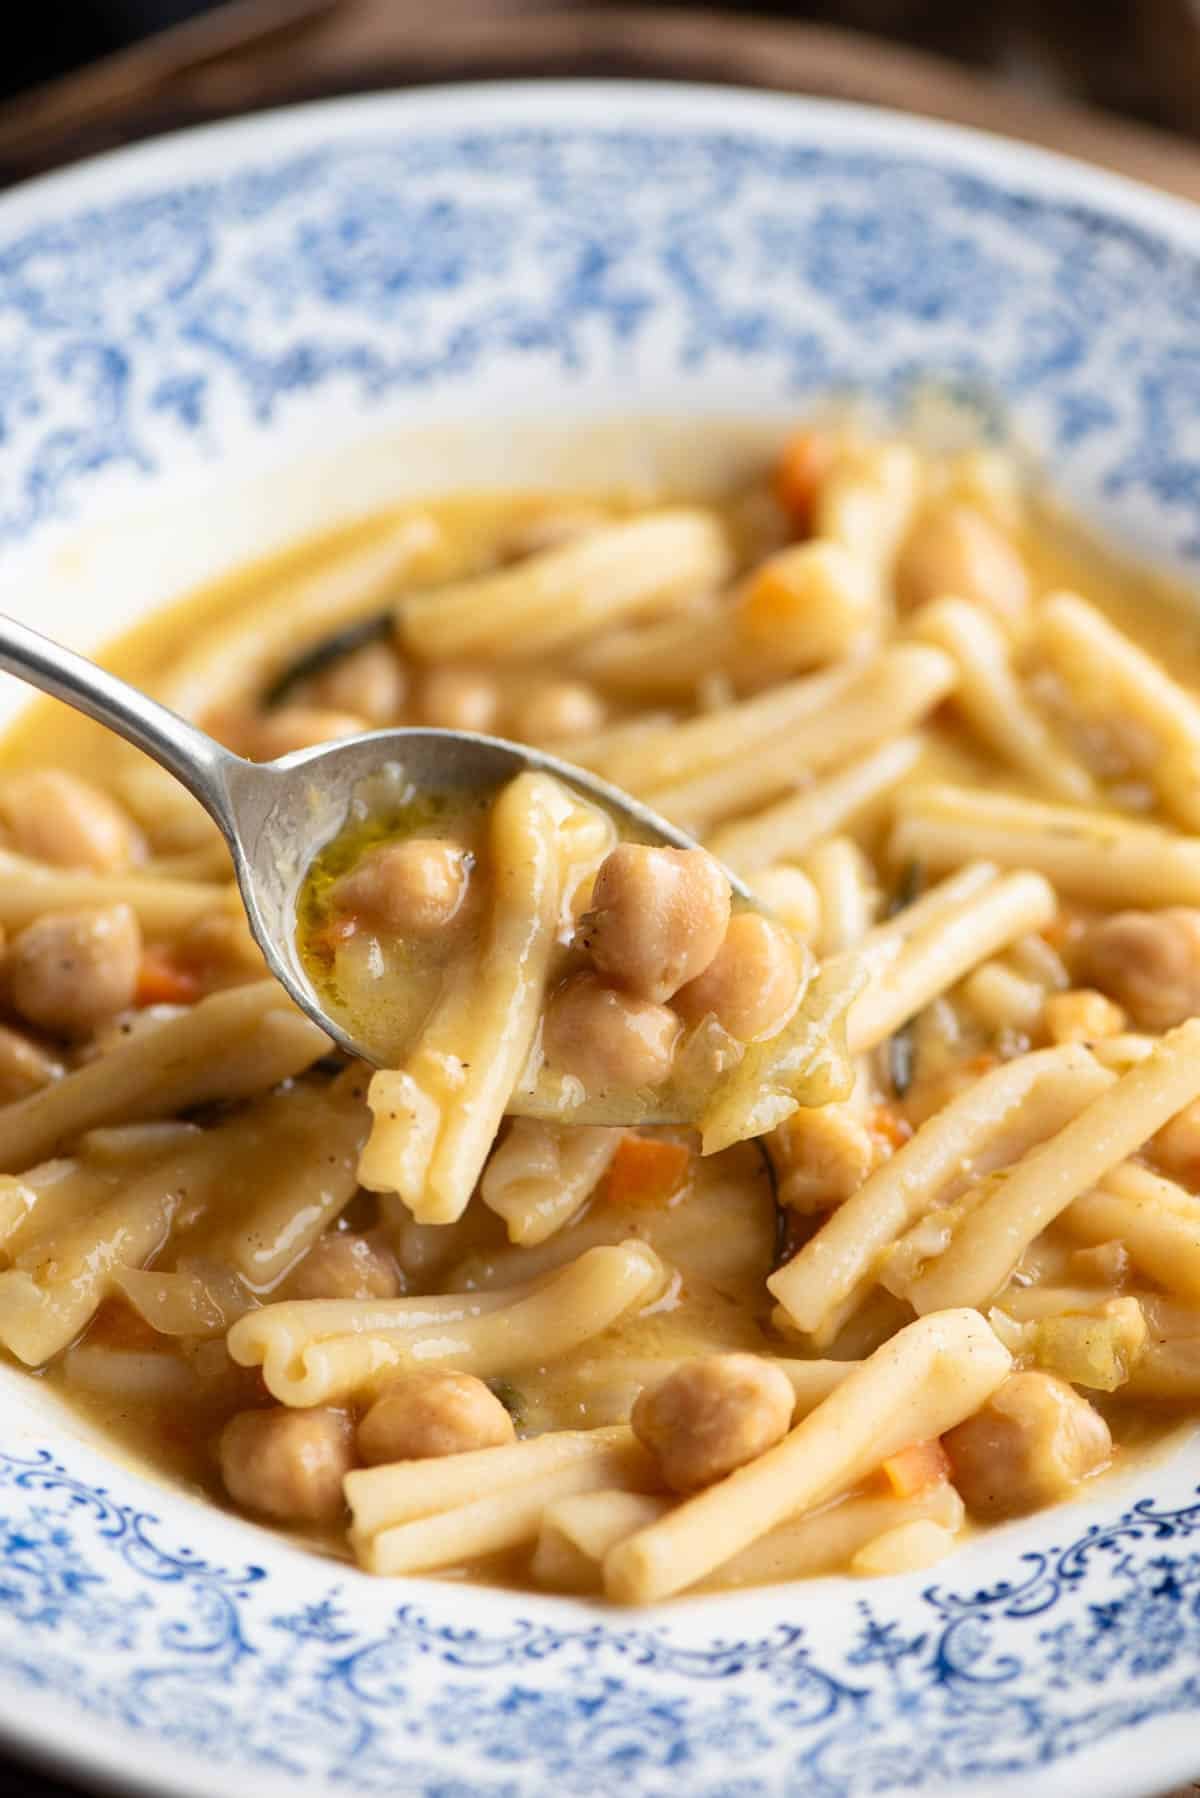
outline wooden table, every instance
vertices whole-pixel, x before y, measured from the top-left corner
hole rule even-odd
[[[1166,134],[1130,125],[1091,110],[1035,100],[935,58],[841,30],[662,8],[549,9],[518,0],[440,0],[432,21],[427,0],[245,0],[228,15],[189,26],[0,110],[0,185],[165,130],[299,99],[438,81],[581,75],[715,81],[878,104],[997,132],[1080,157],[1200,202],[1200,149]],[[13,1765],[0,1768],[0,1798],[77,1798],[76,1790]],[[1197,1798],[1199,1784],[1166,1797]]]

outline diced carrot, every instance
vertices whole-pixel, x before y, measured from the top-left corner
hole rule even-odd
[[[794,546],[765,559],[744,583],[738,601],[738,625],[752,638],[768,644],[803,620],[807,606],[805,593],[792,574],[793,558],[798,551]]]
[[[601,1184],[600,1197],[607,1203],[661,1205],[677,1196],[685,1186],[690,1160],[690,1152],[686,1146],[672,1141],[629,1133],[620,1142]]]
[[[913,1126],[888,1104],[878,1104],[872,1108],[869,1120],[870,1133],[886,1146],[890,1152],[894,1152],[905,1144],[913,1135]]]
[[[811,531],[818,492],[832,462],[833,448],[828,435],[812,430],[801,430],[790,437],[783,447],[775,467],[773,485],[776,498],[792,520],[799,534],[806,534]]]
[[[184,1005],[194,1003],[204,992],[203,983],[195,971],[183,965],[168,948],[160,945],[150,945],[143,952],[135,994],[135,1004],[140,1007],[162,1004]]]
[[[914,1443],[885,1460],[881,1466],[881,1472],[888,1487],[895,1496],[902,1498],[912,1497],[930,1486],[947,1480],[950,1476],[950,1462],[939,1438],[935,1437]]]

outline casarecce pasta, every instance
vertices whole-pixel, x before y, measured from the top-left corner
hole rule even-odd
[[[298,916],[302,949],[332,1008],[381,1049],[375,1070],[344,1057],[265,977],[212,829],[162,774],[89,728],[36,713],[0,747],[0,1345],[150,1457],[247,1513],[310,1534],[379,1575],[462,1573],[637,1603],[823,1573],[875,1577],[929,1566],[974,1528],[1057,1501],[1200,1403],[1200,669],[1184,614],[1160,583],[1090,549],[1024,495],[1015,465],[984,481],[979,458],[832,421],[791,434],[721,493],[480,494],[397,509],[194,598],[183,628],[126,645],[125,667],[240,751],[260,759],[374,725],[416,723],[524,738],[644,799],[698,839],[689,851],[620,840],[612,817],[564,778],[532,772],[489,794],[414,794],[400,764],[383,770],[312,865]]]

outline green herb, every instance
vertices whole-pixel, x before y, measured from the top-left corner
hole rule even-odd
[[[769,1187],[774,1213],[774,1238],[770,1272],[775,1272],[790,1259],[794,1251],[793,1233],[794,1217],[790,1209],[782,1204],[779,1195],[779,1182],[777,1172],[767,1145],[761,1138],[755,1138],[752,1143],[759,1155]]]
[[[899,1028],[889,1039],[887,1056],[889,1077],[894,1095],[901,1099],[905,1098],[913,1083],[916,1066],[915,1020],[911,1020]]]
[[[265,710],[271,710],[283,703],[298,685],[317,676],[359,649],[377,641],[387,641],[395,628],[395,613],[390,609],[344,627],[303,651],[278,673],[264,691],[261,702]]]
[[[885,917],[891,918],[909,907],[920,894],[924,881],[923,865],[915,858],[908,861],[901,870],[898,880],[885,908]]]

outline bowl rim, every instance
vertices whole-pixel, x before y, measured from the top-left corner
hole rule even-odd
[[[618,95],[637,113],[669,101],[676,118],[659,120],[665,130],[677,121],[713,124],[711,108],[719,106],[722,131],[769,123],[784,128],[801,113],[825,120],[835,141],[869,146],[876,135],[903,151],[939,152],[1000,182],[1010,170],[1044,193],[1066,184],[1089,204],[1122,211],[1166,233],[1182,231],[1191,245],[1200,244],[1200,204],[1062,151],[1048,149],[992,131],[862,102],[827,97],[764,91],[733,84],[614,78],[567,78],[430,84],[419,88],[383,88],[283,105],[163,132],[26,179],[0,193],[0,227],[36,205],[67,199],[75,206],[113,176],[153,174],[190,149],[200,150],[201,162],[224,160],[225,145],[252,147],[267,140],[277,148],[304,143],[308,126],[324,122],[366,127],[377,118],[413,131],[445,109],[470,108],[473,124],[531,123],[531,107],[542,123],[596,124],[598,112],[614,130],[629,121],[610,112]]]

